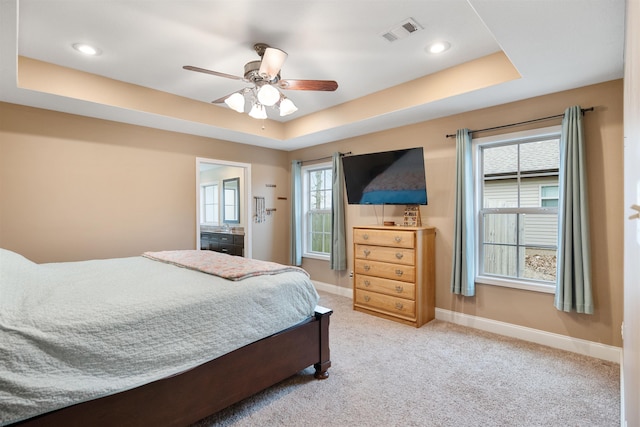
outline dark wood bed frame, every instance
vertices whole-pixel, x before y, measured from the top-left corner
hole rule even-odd
[[[221,410],[277,383],[312,365],[315,369],[315,377],[322,380],[328,377],[327,369],[331,366],[329,346],[329,320],[332,310],[318,306],[313,317],[303,323],[275,334],[229,353],[190,370],[126,391],[67,407],[13,424],[11,426],[142,426],[186,426]]]

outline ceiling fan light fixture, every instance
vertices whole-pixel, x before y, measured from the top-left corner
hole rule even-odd
[[[260,103],[265,106],[272,106],[276,104],[280,100],[281,94],[276,88],[268,84],[264,84],[259,89],[257,93],[257,97]]]
[[[258,73],[263,78],[268,81],[274,80],[278,75],[288,55],[287,53],[277,48],[267,47],[264,52]]]
[[[240,113],[244,113],[245,98],[241,93],[237,92],[229,96],[224,102],[232,109]]]
[[[330,80],[306,80],[292,79],[282,80],[280,74],[281,68],[289,54],[279,49],[270,47],[264,43],[256,43],[253,48],[261,59],[245,63],[243,77],[206,69],[189,65],[184,65],[183,69],[217,76],[235,80],[239,80],[252,85],[229,95],[217,99],[211,102],[217,104],[224,102],[232,109],[244,114],[247,101],[251,107],[248,112],[249,117],[259,119],[267,119],[266,107],[272,107],[278,110],[280,116],[285,116],[295,113],[298,109],[294,103],[281,93],[282,90],[325,91],[335,91],[338,87],[338,82]],[[414,30],[418,26],[412,24],[407,27],[407,31]]]
[[[297,111],[298,109],[293,102],[288,98],[284,97],[280,103],[280,116],[286,116],[291,114]]]
[[[264,106],[259,103],[254,103],[248,115],[253,118],[258,119],[266,119],[267,117],[266,110]]]

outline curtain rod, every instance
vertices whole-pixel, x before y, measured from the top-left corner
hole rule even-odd
[[[468,131],[470,133],[480,132],[494,130],[509,127],[516,126],[526,124],[558,118],[563,117],[565,114],[559,114],[551,116],[525,121],[504,125],[482,129]],[[580,110],[583,114],[588,111],[593,111],[595,107],[585,108]],[[456,134],[449,134],[445,136],[448,138],[456,137]]]
[[[323,160],[330,159],[333,157],[331,156],[328,156],[320,158],[305,160],[301,161],[301,163],[313,162]],[[346,152],[348,153],[338,153],[342,156],[353,154],[350,152]]]

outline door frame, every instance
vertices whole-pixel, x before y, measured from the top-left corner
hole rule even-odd
[[[196,249],[200,249],[200,166],[203,164],[243,168],[243,185],[244,191],[240,198],[241,202],[241,216],[245,218],[244,231],[244,256],[247,258],[252,258],[252,247],[251,242],[252,228],[251,205],[251,164],[248,163],[234,162],[216,159],[197,157],[196,160],[196,217]]]
[[[640,79],[637,72],[640,68],[640,46],[638,42],[640,18],[640,4],[636,1],[627,1],[625,19],[624,104],[623,122],[624,126],[624,276],[623,335],[623,354],[621,366],[621,425],[635,426],[640,424],[640,409],[637,404],[640,399],[640,325],[640,266],[638,262],[640,258],[640,218],[634,216],[639,212],[631,206],[640,204],[640,173],[637,168],[637,160],[640,155],[640,94]]]

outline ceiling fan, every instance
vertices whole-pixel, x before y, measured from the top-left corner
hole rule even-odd
[[[282,79],[280,73],[282,67],[288,55],[283,51],[263,43],[255,43],[254,49],[261,59],[248,62],[244,67],[244,73],[243,77],[233,75],[188,65],[183,66],[184,69],[236,80],[240,80],[253,85],[213,101],[213,103],[225,103],[233,109],[239,112],[244,112],[246,95],[250,95],[251,108],[249,115],[255,118],[267,118],[264,106],[277,106],[282,117],[298,110],[292,102],[277,89],[290,90],[335,91],[339,84],[332,80],[314,80]]]

